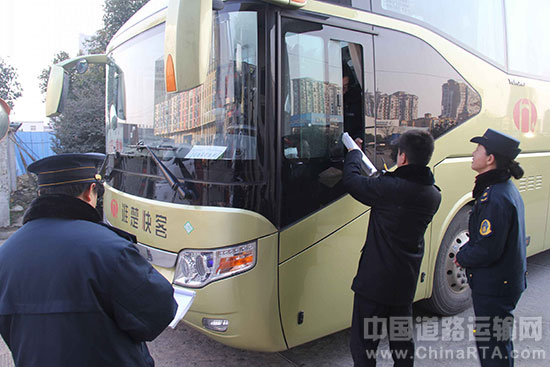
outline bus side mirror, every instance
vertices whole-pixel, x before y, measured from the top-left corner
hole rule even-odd
[[[8,104],[2,99],[0,99],[0,141],[2,141],[6,136],[9,129],[9,113],[10,115],[11,110]]]
[[[78,73],[84,73],[87,69],[88,64],[108,64],[108,59],[106,54],[99,54],[97,55],[87,55],[65,60],[57,64],[52,65],[48,81],[46,96],[46,116],[51,117],[59,115],[63,110],[64,103],[70,84],[70,77],[67,71],[74,67],[76,67]]]
[[[166,92],[179,92],[197,87],[205,82],[210,62],[210,54],[212,34],[213,0],[170,0],[167,11],[165,34],[165,55],[164,59],[166,87]]]
[[[63,105],[67,92],[69,84],[69,75],[65,73],[64,68],[57,65],[52,65],[49,76],[46,95],[46,116],[51,117],[59,115],[63,109]]]

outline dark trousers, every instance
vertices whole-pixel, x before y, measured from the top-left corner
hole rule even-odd
[[[388,336],[390,348],[395,367],[406,367],[413,366],[414,362],[414,342],[412,335],[412,304],[397,306],[380,304],[365,298],[355,292],[350,343],[350,347],[355,367],[376,366],[376,360],[378,344],[385,331],[382,327],[386,326],[386,335]],[[411,322],[405,327],[409,328],[407,333],[403,328],[403,324],[400,320],[407,320],[408,318]]]
[[[476,344],[480,361],[482,367],[513,367],[514,361],[512,356],[513,346],[512,340],[513,318],[512,312],[515,308],[520,297],[521,293],[515,295],[503,297],[499,297],[483,295],[472,293],[472,297],[475,315],[476,315],[475,336]]]

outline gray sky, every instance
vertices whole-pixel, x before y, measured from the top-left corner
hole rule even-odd
[[[38,77],[42,70],[49,65],[57,52],[64,50],[72,57],[77,54],[79,46],[79,38],[81,34],[92,35],[102,26],[103,6],[104,0],[0,0],[0,57],[4,58],[9,64],[16,68],[19,76],[18,80],[23,86],[23,96],[16,101],[14,109],[10,116],[10,121],[45,121],[43,99],[38,87]]]

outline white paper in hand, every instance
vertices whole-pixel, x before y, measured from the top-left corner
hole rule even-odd
[[[342,136],[342,141],[348,150],[351,149],[355,149],[359,150],[362,154],[362,160],[364,167],[363,167],[366,173],[370,176],[371,176],[377,172],[377,170],[370,160],[368,158],[347,132],[344,132]]]
[[[174,318],[169,326],[174,329],[179,322],[180,322],[187,312],[193,302],[196,293],[193,291],[177,287],[174,287],[174,297],[178,305],[178,307]]]
[[[348,150],[352,149],[356,149],[360,150],[359,146],[355,143],[355,141],[351,138],[347,132],[344,132],[342,136],[342,141]]]

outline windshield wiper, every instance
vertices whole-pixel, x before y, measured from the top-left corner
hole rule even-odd
[[[173,190],[179,193],[182,199],[192,199],[194,196],[194,192],[188,188],[168,169],[156,155],[153,151],[153,149],[158,150],[174,150],[174,147],[165,147],[161,146],[157,147],[150,147],[141,141],[136,145],[128,146],[137,150],[141,150],[146,149],[149,153],[164,177],[168,182],[172,190]]]

